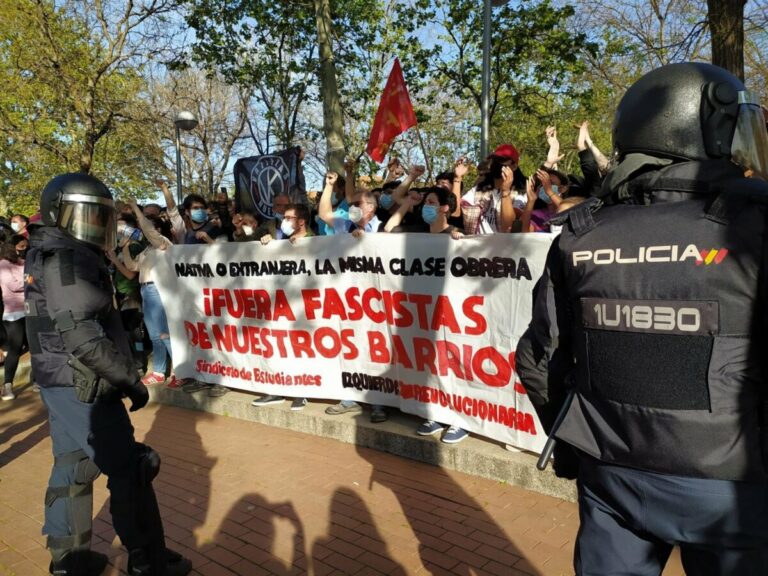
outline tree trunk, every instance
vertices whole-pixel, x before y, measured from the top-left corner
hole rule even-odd
[[[708,18],[712,41],[712,63],[729,71],[744,82],[744,7],[747,0],[708,0]]]
[[[326,140],[328,164],[329,169],[343,175],[345,149],[343,131],[343,123],[339,98],[334,57],[332,45],[332,23],[330,15],[329,0],[314,0],[316,18],[318,33],[318,40],[320,63],[320,88],[323,105],[324,129]]]

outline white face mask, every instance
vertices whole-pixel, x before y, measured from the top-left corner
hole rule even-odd
[[[16,221],[15,221],[11,223],[11,227],[14,232],[18,233],[21,229],[22,227],[20,223]]]
[[[291,221],[283,219],[280,225],[281,231],[287,236],[292,236],[295,231],[294,227]]]
[[[362,219],[363,215],[361,208],[357,206],[351,206],[348,211],[349,220],[356,224]]]
[[[253,235],[254,230],[252,226],[243,225],[242,227],[244,235],[249,236]]]

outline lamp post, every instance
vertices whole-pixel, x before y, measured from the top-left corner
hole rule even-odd
[[[490,126],[490,113],[489,106],[491,78],[490,63],[491,39],[491,17],[492,7],[497,7],[502,6],[507,3],[507,0],[484,0],[483,29],[482,72],[481,109],[481,133],[480,160],[485,159],[488,154],[488,149]]]
[[[177,113],[174,121],[175,127],[176,164],[177,198],[177,203],[181,205],[182,199],[182,178],[181,163],[180,140],[180,130],[189,131],[195,128],[198,124],[197,118],[190,111],[181,111]]]

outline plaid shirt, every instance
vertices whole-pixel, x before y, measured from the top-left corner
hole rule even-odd
[[[465,233],[470,235],[483,234],[490,234],[498,232],[498,224],[500,220],[500,194],[499,190],[479,191],[472,187],[461,199],[461,208]]]

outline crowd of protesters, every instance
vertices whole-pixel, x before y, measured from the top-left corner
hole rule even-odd
[[[396,158],[389,162],[385,179],[375,188],[364,187],[356,177],[354,161],[346,163],[344,175],[328,172],[321,195],[276,195],[272,203],[274,218],[264,219],[249,210],[239,210],[223,189],[210,199],[190,193],[178,207],[165,181],[155,181],[165,200],[165,207],[155,204],[140,205],[133,199],[116,202],[118,245],[104,254],[112,267],[117,304],[132,346],[136,371],[141,372],[144,385],[164,385],[191,393],[204,391],[212,397],[228,393],[225,386],[175,378],[168,320],[155,282],[159,256],[175,244],[210,244],[233,241],[266,243],[348,233],[356,237],[371,233],[422,233],[447,234],[457,241],[466,235],[559,231],[550,222],[552,216],[572,206],[598,190],[609,162],[590,140],[586,121],[580,128],[577,144],[582,174],[565,174],[556,166],[562,158],[555,128],[547,128],[548,155],[535,174],[527,177],[520,171],[518,150],[511,144],[500,145],[477,168],[476,186],[464,192],[463,181],[470,169],[465,158],[459,158],[449,170],[438,174],[433,183],[423,182],[424,166],[402,167]],[[21,355],[28,349],[24,327],[23,274],[29,231],[39,217],[17,214],[0,223],[0,279],[3,328],[0,332],[0,359],[4,364],[2,400],[14,400],[13,383]],[[420,425],[416,433],[427,436],[445,431],[442,441],[455,444],[468,436],[466,430],[429,420]],[[328,414],[362,413],[363,407],[357,402],[343,401],[326,408]],[[265,395],[252,400],[256,407],[285,402],[284,397]],[[370,421],[383,423],[388,417],[384,406],[371,406]],[[306,398],[294,398],[290,409],[302,410],[307,404]]]

